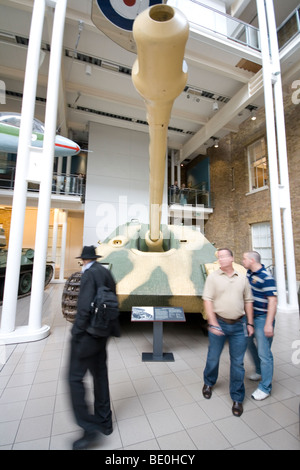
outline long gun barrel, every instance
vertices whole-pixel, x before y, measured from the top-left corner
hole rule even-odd
[[[160,232],[161,212],[164,184],[167,146],[168,126],[174,101],[182,91],[187,81],[187,68],[184,58],[185,47],[189,33],[189,27],[187,19],[178,9],[163,4],[153,6],[140,14],[134,22],[133,33],[137,48],[137,59],[134,64],[132,72],[132,82],[139,93],[144,99],[146,105],[150,139],[149,150],[150,183],[149,192],[150,206],[149,223],[149,234],[146,242],[153,251],[159,250],[162,243],[162,236]]]

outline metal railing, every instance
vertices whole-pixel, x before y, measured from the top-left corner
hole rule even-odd
[[[300,34],[300,4],[277,29],[279,49],[281,50],[291,41],[298,35]]]
[[[256,51],[260,51],[260,40],[258,28],[246,23],[239,19],[233,17],[214,8],[204,4],[196,0],[190,0],[190,4],[197,4],[196,8],[191,5],[189,8],[195,12],[192,19],[188,17],[189,21],[196,32],[200,28],[212,31],[214,34],[222,36],[256,50]],[[193,18],[194,18],[198,18],[196,22]]]
[[[174,189],[173,187],[169,187],[168,192],[168,204],[171,205],[175,204],[195,206],[202,205],[206,208],[212,207],[212,196],[211,192],[204,189],[187,188],[181,189]]]
[[[71,196],[75,196],[80,197],[82,202],[84,202],[85,196],[85,179],[83,175],[67,174],[57,173],[53,173],[52,184],[52,194],[66,195]],[[15,178],[15,166],[9,166],[11,167],[0,168],[0,189],[14,190]],[[28,191],[37,192],[39,191],[39,183],[28,182]]]
[[[211,31],[215,34],[221,36],[249,47],[257,51],[261,52],[259,29],[228,14],[221,12],[214,8],[204,4],[197,0],[189,0],[190,6],[185,8],[195,12],[193,16],[188,18],[191,25],[194,30],[204,29]],[[300,6],[298,6],[278,28],[278,41],[280,51],[285,46],[300,33]],[[189,16],[184,8],[183,12]]]

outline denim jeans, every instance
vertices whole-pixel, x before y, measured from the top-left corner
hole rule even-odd
[[[204,383],[212,387],[217,381],[219,369],[219,361],[226,340],[228,340],[229,345],[230,363],[230,395],[233,401],[236,401],[242,403],[245,395],[244,378],[245,374],[244,363],[244,356],[247,349],[248,340],[248,336],[246,324],[246,317],[242,317],[244,318],[233,324],[229,324],[218,318],[218,322],[224,334],[225,335],[219,336],[209,331],[209,346],[206,365],[204,372]]]
[[[264,332],[264,328],[266,320],[266,314],[261,315],[254,316],[254,337],[249,338],[248,343],[248,349],[255,365],[256,373],[260,374],[262,378],[260,384],[259,382],[258,388],[264,392],[270,394],[272,387],[273,370],[274,366],[273,359],[273,355],[271,351],[271,347],[273,339],[273,337],[269,338],[265,336]]]

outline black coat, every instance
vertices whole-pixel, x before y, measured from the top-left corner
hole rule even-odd
[[[77,311],[74,324],[72,330],[72,335],[77,335],[85,332],[90,323],[90,307],[96,295],[98,287],[103,286],[107,286],[116,294],[116,284],[111,272],[99,263],[95,261],[90,268],[83,272],[81,279],[77,305]],[[103,336],[120,336],[119,320],[112,320],[107,331],[103,331]]]

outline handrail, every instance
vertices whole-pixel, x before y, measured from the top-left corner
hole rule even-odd
[[[207,208],[212,207],[211,192],[205,189],[187,188],[181,189],[170,186],[168,189],[168,204],[171,205],[175,204],[195,206],[202,205]]]
[[[293,39],[300,34],[300,3],[297,8],[293,10],[289,16],[285,19],[277,29],[278,40],[279,46],[280,51]]]
[[[205,23],[201,24],[194,21],[190,18],[188,18],[190,23],[197,31],[200,27],[214,32],[214,33],[219,35],[224,36],[228,39],[245,45],[260,52],[260,48],[259,29],[245,22],[226,13],[224,13],[210,6],[204,4],[196,0],[188,0],[191,2],[196,4],[200,7],[211,12],[216,15],[216,18],[223,18],[225,28],[223,32],[219,28],[213,27],[209,27],[207,20]],[[184,13],[186,12],[182,10]]]
[[[84,203],[85,191],[85,177],[80,174],[74,174],[58,173],[54,172],[52,180],[52,188],[51,193],[55,194],[73,196],[79,196]],[[14,190],[15,178],[15,166],[8,166],[4,168],[0,168],[0,189]],[[28,191],[33,192],[39,192],[39,184],[30,182],[28,184]]]
[[[293,15],[297,13],[299,14],[300,7],[300,3],[288,16],[282,23],[278,26],[277,31],[281,29],[292,17],[293,16],[295,16]]]
[[[202,24],[189,18],[189,22],[196,30],[201,28],[212,31],[216,34],[223,36],[232,41],[238,42],[258,51],[261,52],[260,43],[259,30],[258,28],[228,14],[220,11],[210,6],[204,4],[197,0],[188,0],[191,2],[206,10],[208,10],[216,15],[216,18],[224,17],[224,31],[216,27],[210,27],[207,21]],[[277,29],[280,51],[296,36],[300,33],[300,5],[298,5],[281,24]],[[285,29],[289,22],[293,21],[296,20],[294,26],[295,30],[287,31],[287,37],[282,34],[282,43],[280,35]],[[288,35],[292,32],[291,36]]]

